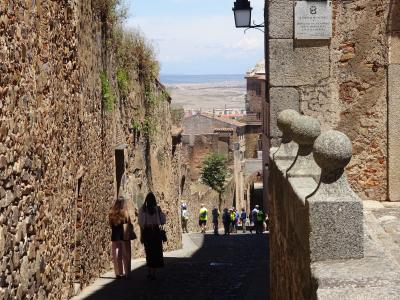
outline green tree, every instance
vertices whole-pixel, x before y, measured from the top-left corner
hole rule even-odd
[[[218,192],[221,200],[221,194],[224,192],[226,179],[228,175],[227,166],[227,160],[223,155],[215,153],[207,155],[203,161],[202,165],[201,174],[201,178],[202,182],[210,187],[214,190]]]

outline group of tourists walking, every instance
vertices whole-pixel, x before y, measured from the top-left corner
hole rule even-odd
[[[213,208],[211,212],[211,218],[213,226],[213,233],[218,236],[219,222],[221,216],[224,229],[224,234],[228,235],[232,233],[237,233],[240,228],[244,234],[248,228],[251,234],[254,230],[257,233],[261,233],[268,229],[268,217],[258,205],[255,205],[254,209],[249,213],[246,212],[245,208],[238,210],[234,207],[229,209],[225,208],[221,214],[220,210],[216,207]],[[201,204],[198,214],[198,223],[201,233],[206,233],[208,219],[209,215],[208,210],[204,204]],[[189,216],[187,204],[183,202],[181,204],[181,211],[182,231],[188,233],[188,224]]]
[[[224,228],[224,235],[228,235],[232,233],[237,233],[238,229],[241,228],[244,234],[248,228],[251,234],[253,230],[257,233],[261,233],[268,229],[266,224],[268,224],[268,217],[261,208],[257,204],[248,216],[247,212],[243,207],[240,212],[234,207],[230,208],[232,209],[225,208],[222,217]]]
[[[147,196],[142,206],[139,210],[138,222],[140,227],[140,242],[144,245],[148,270],[147,279],[155,280],[156,269],[164,266],[163,249],[162,243],[166,240],[165,232],[162,227],[166,222],[165,215],[157,204],[156,197],[151,191]],[[133,225],[129,214],[127,202],[124,197],[119,196],[109,212],[109,221],[111,228],[112,254],[115,274],[117,279],[128,279],[131,268],[131,241],[137,238],[133,228]]]
[[[254,224],[250,229],[251,234],[253,230],[258,234],[262,233],[267,230],[268,232],[269,230],[269,220],[268,215],[258,206],[260,205],[255,205],[255,206],[251,213],[251,218],[253,224]]]

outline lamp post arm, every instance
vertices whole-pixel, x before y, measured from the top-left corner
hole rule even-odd
[[[265,28],[265,23],[260,24],[256,24],[253,20],[253,25],[250,26],[244,30],[244,32],[245,34],[247,30],[251,29],[255,29],[260,31],[264,33],[266,32],[262,29],[260,28]]]

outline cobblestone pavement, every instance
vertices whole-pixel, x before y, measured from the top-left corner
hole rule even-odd
[[[230,236],[215,236],[211,234],[188,234],[185,238],[190,240],[194,251],[187,255],[188,251],[182,250],[166,256],[166,267],[160,270],[155,281],[150,281],[145,278],[147,271],[142,261],[138,263],[136,267],[132,272],[130,280],[114,280],[110,274],[108,278],[103,278],[103,283],[97,283],[97,287],[88,294],[84,291],[81,296],[73,299],[94,299],[98,300],[107,299],[144,299],[148,300],[158,299],[162,300],[177,299],[199,299],[203,300],[216,299],[250,299],[254,300],[261,299],[267,299],[268,280],[267,275],[268,235],[235,234]]]

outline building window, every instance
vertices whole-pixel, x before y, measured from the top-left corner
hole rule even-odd
[[[249,80],[247,84],[247,87],[248,91],[253,91],[257,96],[261,96],[261,83],[260,81],[250,80]]]

